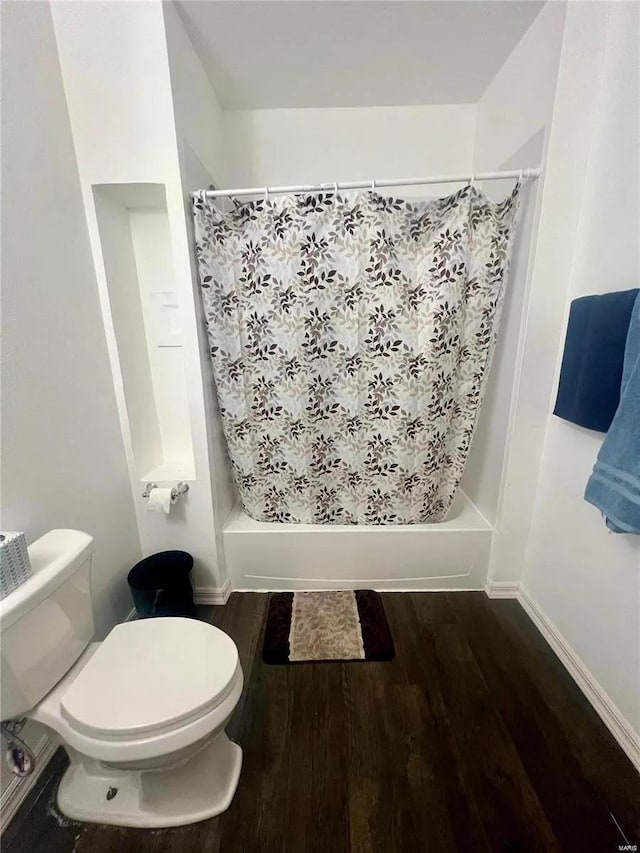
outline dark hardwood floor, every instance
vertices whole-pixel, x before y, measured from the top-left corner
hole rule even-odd
[[[238,644],[247,685],[228,732],[245,750],[240,785],[230,809],[218,818],[179,829],[148,831],[66,822],[55,809],[55,789],[66,762],[61,752],[3,836],[2,853],[196,853],[277,853],[399,853],[449,851],[507,851],[607,853],[638,842],[640,822],[640,780],[635,770],[516,601],[490,601],[483,593],[384,594],[384,603],[396,646],[396,659],[390,663],[328,663],[269,666],[261,662],[261,641],[268,595],[235,593],[225,607],[202,608],[202,616],[228,632]]]

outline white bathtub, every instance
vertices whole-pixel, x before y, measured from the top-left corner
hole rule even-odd
[[[459,491],[446,521],[434,524],[389,526],[319,525],[268,523],[253,520],[240,508],[229,518],[223,533],[227,569],[233,590],[288,590],[354,588],[372,588],[382,590],[471,590],[484,588],[493,528],[463,493]]]

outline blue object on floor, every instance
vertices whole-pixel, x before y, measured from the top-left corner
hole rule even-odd
[[[585,297],[574,300],[571,305],[556,403],[553,413],[559,417],[584,427],[606,433],[612,422],[619,403],[626,340],[631,315],[639,290],[629,290]]]
[[[604,440],[585,492],[585,500],[597,507],[607,517],[607,525],[613,532],[640,533],[640,297],[636,297],[629,326],[625,350],[620,402],[611,426]]]

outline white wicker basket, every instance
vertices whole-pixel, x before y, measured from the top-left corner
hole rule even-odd
[[[0,601],[31,577],[32,571],[24,532],[5,532],[0,534]]]

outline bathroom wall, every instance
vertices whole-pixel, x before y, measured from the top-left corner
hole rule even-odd
[[[517,356],[522,333],[527,293],[528,272],[536,225],[536,215],[542,184],[539,180],[523,182],[520,197],[520,208],[513,244],[509,274],[506,286],[499,333],[485,394],[461,486],[492,525],[497,525],[499,501],[508,445],[509,418],[517,373]],[[543,161],[545,132],[542,128],[508,159],[495,168],[502,170],[511,170],[527,165],[537,165]],[[515,181],[485,182],[483,190],[496,201],[505,197],[515,185]]]
[[[475,105],[439,106],[252,110],[224,111],[223,116],[224,136],[229,165],[228,178],[231,186],[279,185],[379,178],[423,176],[469,171],[472,163]],[[450,189],[445,185],[420,189],[403,188],[397,192],[403,195],[444,195]]]
[[[168,548],[181,548],[195,555],[194,579],[203,596],[214,600],[225,581],[224,568],[216,543],[211,472],[199,334],[191,268],[191,248],[188,237],[167,44],[162,4],[157,0],[127,3],[99,2],[91,3],[55,2],[52,9],[81,182],[120,415],[141,542],[145,554]],[[186,395],[195,473],[188,494],[173,508],[169,517],[147,512],[142,493],[144,485],[137,470],[129,436],[129,416],[110,302],[110,291],[93,192],[95,185],[136,185],[164,184],[181,340],[174,356],[181,359],[181,370],[173,371],[177,381],[180,376],[185,386],[175,387],[173,397],[177,406]],[[188,115],[204,150],[215,150],[215,115],[196,121],[200,114],[193,108],[198,99],[180,98],[180,116]],[[174,485],[179,476],[177,471],[154,477],[159,485]]]
[[[2,527],[26,531],[29,542],[54,527],[76,527],[90,532],[96,539],[94,577],[97,631],[102,635],[131,609],[124,573],[141,555],[114,395],[69,120],[48,4],[8,4],[3,8],[3,121],[2,125],[3,203],[3,311],[2,362],[3,368]]]
[[[627,724],[629,741],[640,732],[640,537],[609,534],[597,510],[583,500],[584,488],[604,436],[551,416],[547,416],[543,451],[523,582],[527,594],[564,639],[620,713],[621,725]],[[640,180],[638,154],[640,116],[638,35],[640,19],[638,4],[613,4],[599,12],[600,26],[594,46],[602,64],[589,79],[595,102],[580,214],[571,269],[560,312],[566,323],[570,300],[591,293],[603,293],[640,286],[639,224],[640,218]],[[580,24],[570,11],[568,22],[573,32]],[[555,375],[557,381],[561,352],[556,353]]]
[[[549,127],[535,248],[531,261],[529,290],[524,327],[520,336],[515,392],[511,409],[507,455],[500,500],[499,516],[490,563],[490,586],[512,595],[521,581],[539,473],[544,436],[551,407],[556,366],[562,345],[562,326],[572,269],[578,257],[576,243],[589,167],[589,152],[594,126],[609,12],[616,4],[603,3],[587,4],[568,4],[552,115]]]
[[[542,12],[484,94],[479,105],[321,109],[259,110],[225,111],[223,116],[230,182],[233,186],[254,186],[348,180],[494,170],[539,164],[543,157],[545,130],[553,104],[565,5],[553,4]],[[526,282],[539,186],[537,182],[524,186],[523,209],[499,343],[484,406],[462,486],[490,522],[495,523],[503,469]],[[419,197],[442,195],[459,188],[459,184],[397,189],[397,195]],[[512,183],[492,182],[484,188],[497,199],[511,191]],[[538,63],[545,69],[542,75],[535,70]],[[509,119],[500,121],[503,110]]]
[[[190,192],[213,185],[222,186],[228,185],[226,152],[222,131],[222,112],[215,93],[173,3],[165,1],[163,8],[176,132],[183,203],[189,246],[195,246],[195,240]],[[210,464],[210,481],[213,499],[214,527],[219,563],[225,576],[222,537],[223,527],[237,500],[225,443],[215,389],[200,293],[197,266],[194,251],[189,252],[189,266],[193,298],[198,319],[197,323],[200,367],[204,388],[204,401]]]
[[[120,368],[126,385],[129,440],[133,457],[140,472],[150,471],[159,464],[163,456],[162,439],[157,409],[154,400],[153,380],[146,335],[140,333],[144,328],[142,304],[128,211],[112,185],[95,188],[95,204],[99,210],[100,234],[107,278],[110,283],[110,307],[114,322]],[[144,185],[159,191],[163,190],[161,185]]]
[[[550,121],[556,89],[560,52],[563,38],[566,7],[565,2],[552,2],[546,4],[486,89],[478,103],[474,152],[474,166],[475,170],[496,169]]]
[[[554,102],[566,4],[556,1],[545,6],[485,91],[477,107],[473,167],[476,172],[509,169],[543,164]],[[522,195],[521,211],[505,298],[500,334],[483,406],[463,480],[462,487],[488,520],[498,527],[497,540],[511,521],[499,511],[499,500],[508,457],[510,420],[524,325],[524,316],[529,294],[531,246],[535,244],[540,200],[545,178],[544,173],[538,180],[526,183]],[[513,185],[502,182],[487,182],[483,189],[494,199],[503,198]]]
[[[167,46],[172,98],[178,146],[188,145],[216,185],[222,185],[227,179],[227,153],[224,143],[222,128],[223,114],[216,94],[204,70],[172,0],[168,0],[162,4]]]
[[[56,526],[88,530],[95,538],[93,589],[97,637],[103,637],[116,621],[125,618],[131,607],[125,573],[142,556],[118,418],[75,155],[49,5],[44,3],[4,3],[2,10],[2,324],[1,347],[2,375],[2,431],[0,528],[26,531],[29,543]],[[45,746],[38,731],[33,729],[27,739],[34,748]],[[2,764],[2,789],[5,794],[12,779]]]

